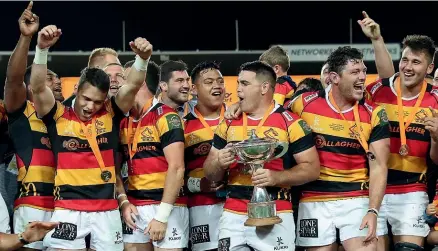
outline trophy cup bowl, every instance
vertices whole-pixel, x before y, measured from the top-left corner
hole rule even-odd
[[[287,151],[288,147],[288,143],[279,143],[276,139],[270,138],[258,138],[254,130],[252,130],[250,138],[246,140],[237,143],[232,146],[241,163],[244,163],[250,166],[251,171],[254,172],[263,167],[265,162],[283,156]],[[282,219],[276,215],[276,202],[271,200],[270,196],[265,187],[254,187],[251,199],[247,206],[247,212],[248,218],[244,224],[246,226],[267,226],[277,224],[282,222]],[[274,156],[274,154],[278,146],[282,146],[282,151],[278,154]]]

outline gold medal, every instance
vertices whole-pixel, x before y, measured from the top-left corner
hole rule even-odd
[[[409,153],[409,149],[408,145],[405,144],[401,146],[399,150],[399,154],[402,156],[407,156]]]
[[[112,175],[110,171],[105,170],[105,172],[104,170],[101,174],[101,178],[104,182],[108,182],[112,177]]]
[[[366,154],[369,161],[375,161],[376,159],[375,155],[370,151],[366,151],[368,152]]]

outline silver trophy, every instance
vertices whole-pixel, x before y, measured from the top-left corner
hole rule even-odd
[[[280,142],[277,140],[269,137],[263,138],[257,137],[255,129],[252,129],[250,138],[235,144],[232,147],[239,159],[239,162],[249,166],[252,173],[259,169],[264,167],[264,163],[282,156],[288,151],[288,143],[284,142]],[[277,224],[282,222],[282,219],[276,215],[276,206],[275,201],[271,200],[270,196],[265,187],[254,187],[252,197],[247,206],[247,210],[248,218],[244,225],[247,226],[265,226]],[[281,152],[275,155],[274,154],[279,147],[282,147]]]

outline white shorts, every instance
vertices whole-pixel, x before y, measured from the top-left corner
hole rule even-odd
[[[212,205],[197,206],[189,208],[190,222],[190,238],[192,245],[192,251],[200,251],[213,249],[217,249],[218,245],[219,235],[219,220],[223,212],[224,203],[220,203]]]
[[[14,233],[22,233],[25,229],[28,224],[34,221],[46,221],[46,222],[50,221],[53,212],[34,208],[26,206],[21,206],[14,210],[13,223]],[[40,250],[44,250],[47,248],[43,246],[43,241],[37,241],[39,242],[34,242],[24,246],[24,247],[29,248]]]
[[[379,213],[378,223],[383,227],[382,231],[378,233],[379,236],[388,234],[387,221],[391,226],[393,235],[405,235],[425,237],[427,236],[430,230],[428,224],[424,222],[423,216],[429,201],[428,196],[426,192],[409,192],[411,193],[397,194],[385,194]]]
[[[308,247],[312,246],[316,247],[328,245],[336,242],[336,229],[339,229],[340,240],[344,241],[352,238],[366,236],[368,232],[368,229],[359,230],[363,218],[366,214],[369,207],[369,198],[352,198],[332,201],[316,202],[301,202],[299,205],[297,225],[297,246]]]
[[[9,213],[7,207],[3,198],[1,194],[0,195],[0,233],[7,233],[7,234],[11,233],[10,228],[10,224]]]
[[[155,247],[167,249],[176,248],[185,248],[188,246],[189,230],[189,213],[187,207],[174,206],[168,219],[167,227],[165,237],[160,241],[154,241],[152,242]],[[143,231],[146,229],[149,223],[154,217],[158,211],[159,205],[153,205],[137,206],[139,217],[136,221],[137,226],[142,230],[137,230],[125,229],[124,236],[124,243],[146,243],[150,242],[150,238],[148,234],[145,235]]]
[[[70,249],[82,249],[86,248],[85,237],[89,234],[91,234],[90,248],[99,251],[103,250],[108,251],[123,251],[124,247],[123,242],[122,227],[120,213],[118,210],[95,212],[85,212],[69,210],[55,210],[50,221],[55,222],[61,222],[61,224],[45,236],[44,241],[44,245],[50,248],[47,250]]]
[[[295,250],[295,226],[292,212],[290,213],[279,213],[278,215],[284,222],[272,226],[262,227],[250,227],[244,226],[244,222],[249,218],[245,215],[243,215],[224,211],[219,222],[219,238],[218,251],[249,251],[249,246],[258,251],[278,250],[293,251]]]

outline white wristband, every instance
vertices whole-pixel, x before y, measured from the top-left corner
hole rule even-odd
[[[40,49],[37,45],[36,47],[34,61],[33,60],[34,64],[47,64],[48,52],[48,48],[44,49]]]
[[[190,192],[195,193],[201,192],[200,184],[201,178],[197,178],[189,177],[188,181],[187,182],[187,186]]]
[[[123,208],[122,207],[125,203],[129,203],[129,201],[128,200],[124,200],[120,203],[119,208]]]
[[[174,206],[170,204],[163,202],[161,202],[157,213],[156,214],[154,218],[156,220],[163,223],[167,223],[169,217],[172,210]]]
[[[135,61],[133,65],[137,71],[146,71],[147,69],[147,68],[149,61],[150,58],[149,58],[146,60],[142,59],[141,57],[137,55],[135,59]]]
[[[117,197],[117,199],[119,199],[123,196],[127,197],[127,195],[123,193],[121,195],[120,193]]]

